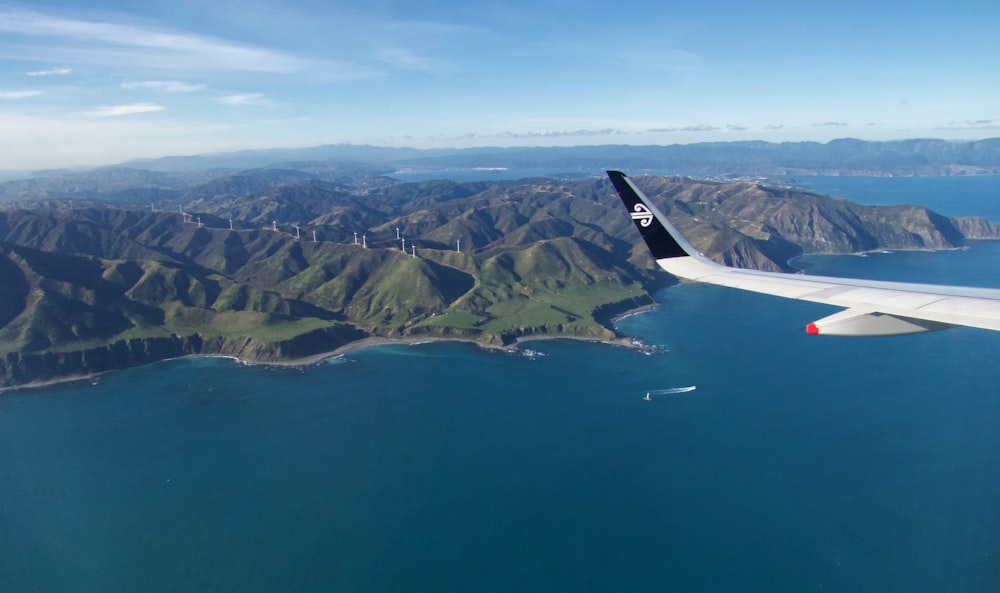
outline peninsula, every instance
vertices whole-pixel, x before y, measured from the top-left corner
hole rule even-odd
[[[653,267],[609,183],[603,178],[460,183],[441,181],[399,183],[364,167],[308,164],[183,177],[120,167],[91,172],[93,192],[39,191],[0,213],[0,388],[114,369],[182,355],[226,355],[263,363],[302,361],[366,339],[462,339],[501,347],[528,335],[614,340],[613,315],[653,303],[651,293],[673,280]],[[814,194],[747,183],[700,182],[678,177],[637,177],[637,181],[705,255],[732,265],[787,272],[789,259],[806,252],[845,253],[884,249],[943,249],[959,247],[967,239],[1000,239],[1000,227],[981,219],[944,217],[917,206],[869,207]]]

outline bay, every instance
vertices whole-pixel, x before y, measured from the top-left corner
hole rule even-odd
[[[923,335],[876,339],[823,338],[804,334],[804,324],[832,312],[829,307],[686,283],[659,293],[660,308],[620,320],[618,329],[656,348],[651,352],[570,340],[528,342],[516,353],[495,352],[460,343],[380,346],[300,369],[240,365],[228,359],[183,359],[139,367],[88,382],[0,394],[0,591],[724,591],[789,591],[977,592],[1000,590],[1000,401],[997,333],[965,328]],[[1000,243],[982,242],[966,250],[801,258],[810,273],[1000,286]]]
[[[869,205],[920,204],[948,217],[965,216],[980,216],[995,222],[1000,222],[1000,175],[971,175],[966,176],[916,177],[867,177],[819,176],[798,178],[797,182],[813,191]]]

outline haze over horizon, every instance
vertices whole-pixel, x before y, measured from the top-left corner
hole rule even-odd
[[[1000,136],[1000,39],[995,34],[1000,6],[982,0],[961,1],[942,13],[941,5],[920,1],[901,10],[857,2],[808,8],[776,2],[675,6],[667,9],[647,1],[618,4],[612,12],[600,4],[553,1],[480,5],[442,1],[413,5],[393,0],[349,6],[321,3],[155,1],[138,5],[102,0],[81,7],[64,1],[0,4],[0,133],[0,170],[91,166],[159,156],[346,143],[412,147],[545,146],[596,144],[680,144],[708,141],[824,141],[845,137],[884,141],[920,137],[971,140]]]

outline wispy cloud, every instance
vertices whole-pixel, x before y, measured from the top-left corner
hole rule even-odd
[[[605,129],[582,129],[567,131],[556,130],[546,131],[512,132],[504,132],[491,136],[497,138],[550,138],[580,136],[609,136],[626,134],[622,131],[617,129],[607,128]]]
[[[768,124],[764,126],[765,131],[766,130],[777,130],[785,128],[784,124]]]
[[[33,47],[21,44],[18,51],[48,56],[65,56],[67,60],[78,59],[153,67],[291,73],[321,68],[328,74],[338,72],[346,76],[359,76],[366,72],[364,68],[351,64],[328,60],[319,61],[303,58],[283,51],[240,43],[214,37],[185,32],[178,32],[119,22],[96,21],[62,18],[25,10],[0,9],[0,31],[45,40],[42,44]]]
[[[950,130],[954,131],[969,130],[991,130],[1000,129],[1000,120],[994,119],[981,119],[977,120],[951,121],[948,125],[936,127],[935,130]]]
[[[151,80],[147,81],[127,82],[121,84],[121,87],[130,90],[151,90],[160,92],[175,93],[184,93],[200,91],[206,89],[208,85],[202,84],[194,84],[177,81],[170,81]]]
[[[152,103],[145,102],[143,103],[137,103],[107,106],[103,106],[95,110],[85,113],[85,115],[100,117],[111,117],[161,111],[165,107]]]
[[[35,90],[20,90],[18,91],[0,91],[0,99],[7,100],[14,100],[38,96],[44,94],[43,91]]]
[[[721,129],[721,127],[703,124],[696,125],[692,125],[681,127],[673,127],[655,128],[647,130],[647,132],[654,133],[694,132],[702,132],[717,131]]]
[[[220,97],[216,100],[221,104],[230,105],[272,106],[274,102],[267,98],[261,93],[242,93],[240,94],[233,94]]]
[[[28,76],[39,77],[45,76],[66,75],[72,72],[71,68],[60,67],[58,68],[54,68],[43,70],[31,71],[24,73]],[[0,25],[0,29],[2,29],[2,25]]]
[[[410,20],[398,20],[386,22],[375,22],[362,27],[365,32],[361,45],[370,47],[369,55],[376,61],[396,69],[424,72],[453,72],[458,68],[457,63],[464,59],[469,52],[459,49],[457,54],[455,48],[475,47],[494,34],[490,29],[477,26],[440,21]]]
[[[828,122],[814,123],[810,125],[813,127],[843,128],[850,125],[845,122],[826,121]]]
[[[453,69],[449,64],[443,61],[421,56],[408,49],[402,48],[383,48],[375,51],[374,58],[378,61],[398,69],[425,72],[430,72],[445,69]]]
[[[748,128],[744,126],[731,124],[728,124],[726,127],[727,130],[732,131],[744,131],[748,130]]]

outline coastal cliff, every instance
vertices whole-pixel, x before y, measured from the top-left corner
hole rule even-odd
[[[122,339],[103,345],[66,351],[8,352],[0,356],[0,386],[11,386],[42,382],[58,378],[82,377],[157,361],[192,355],[211,355],[230,356],[252,363],[276,363],[300,359],[337,348],[368,336],[364,332],[331,328],[304,333],[291,339],[278,342],[265,342],[253,337],[227,337],[198,335]]]

